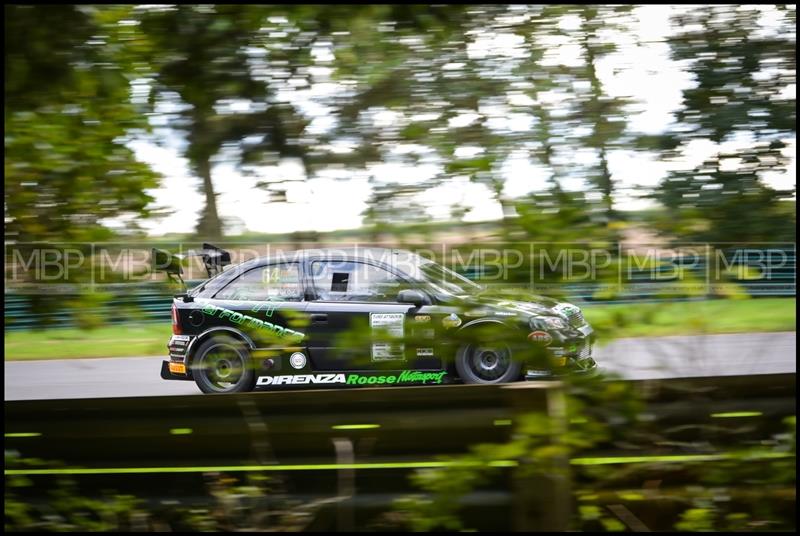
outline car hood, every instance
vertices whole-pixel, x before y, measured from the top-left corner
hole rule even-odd
[[[539,315],[556,316],[562,316],[555,308],[560,302],[554,299],[532,294],[527,294],[523,295],[517,294],[514,299],[478,294],[478,295],[466,297],[460,299],[461,305],[466,308],[485,309],[490,309],[494,312],[509,313],[527,316]]]

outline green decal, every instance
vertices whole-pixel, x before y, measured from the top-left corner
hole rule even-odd
[[[407,371],[403,371],[398,380],[399,383],[408,382],[425,382],[430,381],[433,383],[440,383],[447,371],[435,372]]]
[[[446,374],[446,371],[433,372],[413,371],[404,371],[399,375],[370,375],[348,374],[346,384],[349,385],[374,385],[402,383],[426,382],[435,383],[441,383],[443,378]]]
[[[227,309],[209,304],[204,304],[201,310],[205,313],[212,315],[218,315],[220,319],[229,317],[232,322],[239,324],[247,323],[248,327],[256,327],[268,330],[279,336],[301,340],[306,336],[302,333],[265,321]],[[275,309],[273,305],[267,310],[269,317]]]
[[[258,312],[263,309],[266,317],[271,317],[276,309],[276,306],[271,304],[265,305],[262,303],[258,303],[252,308],[252,312]]]

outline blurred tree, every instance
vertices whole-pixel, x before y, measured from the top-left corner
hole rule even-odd
[[[579,98],[576,112],[573,117],[582,123],[588,123],[588,134],[581,139],[583,145],[592,149],[597,153],[599,162],[596,170],[590,174],[590,183],[595,185],[602,197],[601,204],[605,222],[611,222],[618,217],[613,208],[614,185],[608,165],[608,155],[610,151],[632,146],[633,137],[626,130],[626,107],[632,99],[611,96],[604,88],[598,73],[600,62],[607,56],[614,53],[619,49],[614,37],[608,37],[610,32],[623,32],[628,21],[625,17],[632,11],[632,6],[598,6],[582,5],[577,11],[581,24],[579,41],[584,58],[585,66],[582,78],[588,81],[588,94]]]
[[[536,160],[545,181],[559,186],[559,177],[583,177],[600,192],[602,220],[612,218],[613,181],[607,163],[608,152],[631,144],[635,137],[627,131],[623,113],[630,100],[608,94],[600,80],[597,65],[618,50],[610,31],[629,34],[630,8],[585,8],[578,6],[528,6],[482,5],[464,9],[456,5],[415,12],[405,23],[391,10],[371,14],[376,20],[353,25],[347,37],[339,40],[334,48],[339,78],[354,89],[355,96],[342,109],[334,135],[351,141],[351,153],[371,160],[426,167],[429,178],[385,180],[373,177],[374,193],[366,216],[368,223],[389,223],[407,220],[411,201],[443,184],[453,185],[468,180],[485,186],[488,195],[500,204],[505,219],[519,214],[506,186],[507,167],[512,160]],[[581,65],[566,64],[553,49],[565,40],[582,50]],[[597,163],[586,167],[575,162],[575,152],[583,148],[596,154]],[[435,197],[441,204],[460,204],[445,187]],[[569,25],[578,20],[577,32]]]
[[[245,172],[286,158],[300,158],[308,178],[323,165],[344,164],[359,167],[375,161],[375,152],[344,153],[331,145],[364,125],[355,121],[360,110],[370,106],[375,93],[391,100],[393,93],[383,96],[384,82],[374,77],[358,96],[336,94],[321,104],[310,95],[312,86],[329,84],[331,66],[328,57],[334,34],[347,41],[335,58],[337,70],[345,75],[360,64],[377,71],[394,63],[390,56],[379,56],[396,45],[383,34],[375,34],[371,40],[363,40],[364,31],[381,31],[382,25],[392,20],[423,26],[439,19],[422,6],[254,6],[208,5],[143,8],[140,12],[142,32],[146,39],[146,55],[154,72],[151,99],[154,111],[167,114],[169,126],[187,133],[185,154],[200,179],[206,202],[196,230],[205,237],[221,236],[222,230],[212,178],[213,160],[221,158],[234,159]],[[333,135],[308,129],[311,119],[298,108],[299,102],[331,109],[354,128],[348,131],[339,130]],[[279,199],[285,198],[281,177],[263,177],[257,185]]]
[[[772,171],[775,167],[787,165],[789,159],[781,153],[782,142],[763,143],[732,153],[718,153],[708,160],[703,165],[689,171],[673,173],[670,178],[662,183],[658,191],[659,198],[668,210],[665,217],[658,222],[660,228],[674,234],[679,238],[711,242],[730,242],[734,240],[744,243],[764,241],[777,242],[781,241],[792,242],[796,237],[794,202],[783,202],[795,193],[791,190],[776,190],[764,184],[760,179],[762,173]]]
[[[212,179],[213,158],[223,156],[232,157],[241,164],[261,160],[266,152],[281,157],[302,157],[304,153],[296,141],[305,125],[291,105],[276,98],[272,81],[286,82],[303,75],[289,70],[297,68],[297,62],[287,61],[286,34],[268,26],[267,16],[275,10],[265,6],[241,5],[146,7],[139,10],[142,33],[146,40],[143,52],[153,70],[151,102],[155,111],[166,114],[169,126],[185,133],[187,142],[184,152],[194,172],[200,177],[205,203],[196,228],[198,233],[207,238],[220,237],[223,231],[217,208],[215,188]],[[294,47],[293,54],[308,57],[308,48]],[[309,36],[301,36],[308,47]],[[231,149],[226,155],[220,154],[224,149]]]
[[[45,240],[83,242],[110,237],[109,220],[123,218],[129,228],[136,228],[136,219],[150,215],[152,198],[145,190],[157,186],[158,175],[137,159],[126,143],[132,133],[146,128],[146,122],[129,100],[130,85],[122,65],[128,60],[115,37],[118,29],[107,24],[105,18],[113,9],[115,18],[124,18],[125,7],[7,5],[5,9],[5,104],[4,117],[6,237],[20,242]]]
[[[477,107],[480,96],[491,93],[491,81],[479,78],[468,64],[464,33],[475,27],[477,18],[468,16],[465,6],[428,6],[394,5],[355,10],[349,17],[328,18],[334,62],[337,81],[351,89],[336,113],[336,124],[326,136],[328,140],[346,140],[349,149],[326,155],[327,162],[335,160],[367,169],[373,192],[364,215],[368,224],[375,227],[373,237],[400,222],[423,221],[430,218],[419,204],[420,195],[436,187],[443,179],[457,175],[469,176],[487,170],[491,162],[483,157],[455,162],[454,151],[465,141],[486,134],[480,124],[452,129],[447,128],[449,121]],[[393,177],[377,164],[386,164],[426,168],[428,177]]]
[[[694,77],[695,85],[685,90],[683,104],[677,115],[680,124],[671,132],[671,144],[679,150],[671,155],[679,158],[689,145],[701,141],[714,143],[716,152],[697,167],[674,171],[660,186],[654,196],[669,209],[659,225],[662,230],[684,239],[712,241],[794,241],[794,210],[782,201],[794,195],[794,189],[777,190],[763,182],[767,172],[777,176],[786,171],[789,160],[784,151],[787,141],[796,137],[795,99],[790,90],[796,83],[796,54],[795,9],[790,6],[719,6],[681,11],[674,19],[679,32],[669,39],[674,59],[683,62]]]
[[[551,5],[530,12],[530,18],[517,26],[517,33],[525,37],[529,55],[517,71],[525,82],[512,84],[520,88],[536,119],[534,127],[522,137],[527,145],[533,147],[531,154],[550,177],[549,186],[516,201],[516,212],[525,215],[512,227],[522,227],[527,235],[538,240],[551,240],[557,236],[566,239],[581,239],[613,238],[613,229],[597,223],[607,223],[618,217],[613,208],[615,186],[608,165],[608,156],[611,151],[631,147],[638,136],[627,130],[626,111],[633,99],[609,94],[600,78],[599,70],[602,63],[621,50],[621,42],[633,42],[631,8],[627,6],[614,7]],[[565,194],[562,184],[566,179],[582,178],[589,184],[581,194]],[[556,43],[571,46],[580,52],[580,61],[573,61],[561,55]],[[574,155],[582,151],[591,151],[593,164],[578,164]],[[576,228],[571,225],[580,211],[580,219],[591,225]]]

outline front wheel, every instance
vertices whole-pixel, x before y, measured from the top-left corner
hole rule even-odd
[[[255,384],[255,376],[248,350],[242,342],[231,337],[219,336],[205,341],[198,349],[192,362],[192,374],[199,389],[205,393],[226,393],[247,392],[252,390]]]
[[[469,343],[461,346],[456,354],[455,365],[458,373],[464,383],[471,384],[489,384],[504,383],[516,381],[520,378],[522,364],[513,360],[511,351],[507,345],[501,344],[486,345]]]

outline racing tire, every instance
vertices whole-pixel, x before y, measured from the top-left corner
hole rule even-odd
[[[242,341],[228,336],[215,336],[202,343],[197,350],[191,364],[192,375],[199,389],[204,393],[238,393],[252,391],[255,385],[256,378],[249,350]]]
[[[466,384],[495,384],[513,382],[520,379],[522,366],[520,362],[513,360],[510,348],[503,343],[496,343],[489,345],[470,343],[464,343],[457,351],[455,361],[455,367],[462,381]]]

